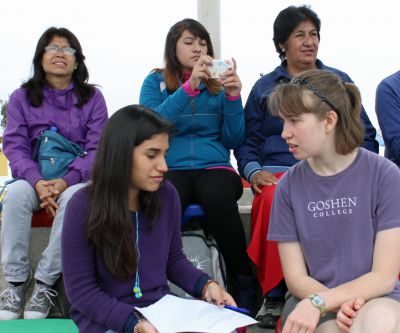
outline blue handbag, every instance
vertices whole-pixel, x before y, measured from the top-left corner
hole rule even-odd
[[[50,130],[46,130],[39,136],[36,151],[34,155],[34,160],[38,161],[40,172],[44,179],[51,179],[60,178],[67,174],[70,164],[78,157],[84,157],[87,153],[78,145],[70,141],[57,132],[57,128],[53,127]]]

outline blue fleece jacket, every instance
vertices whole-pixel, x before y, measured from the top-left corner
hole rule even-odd
[[[171,138],[167,159],[167,164],[170,169],[182,170],[201,169],[216,166],[230,166],[230,149],[236,148],[243,142],[245,135],[243,108],[241,99],[233,100],[227,100],[223,90],[216,95],[211,95],[203,84],[199,85],[200,94],[191,98],[181,87],[172,93],[167,91],[162,72],[153,72],[145,79],[140,92],[140,104],[153,109],[174,124],[175,132]]]
[[[376,105],[375,109],[385,144],[385,156],[399,166],[400,166],[400,70],[386,78],[378,85],[376,93]]]
[[[286,70],[286,62],[284,62],[270,73],[265,75],[258,80],[253,87],[248,98],[245,108],[245,116],[246,138],[244,143],[234,151],[238,164],[239,173],[250,182],[252,176],[264,166],[291,166],[298,162],[288,150],[288,146],[281,136],[283,128],[282,120],[278,117],[272,116],[268,109],[267,102],[268,97],[277,84],[290,81],[291,77]],[[374,152],[378,153],[379,149],[379,145],[375,138],[376,131],[362,106],[361,114],[361,118],[365,126],[365,135],[363,147]],[[318,68],[330,71],[336,74],[345,82],[353,82],[347,74],[334,68],[326,66],[320,60],[316,60],[316,64]]]

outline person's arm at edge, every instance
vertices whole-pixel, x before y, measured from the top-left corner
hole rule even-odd
[[[375,110],[380,127],[381,128],[384,141],[392,153],[394,153],[397,160],[400,160],[400,91],[400,87],[395,87],[389,80],[383,80],[378,86],[376,92],[376,97]]]
[[[363,106],[361,106],[361,112],[360,116],[363,122],[365,131],[364,138],[364,143],[363,141],[362,147],[376,153],[379,153],[379,144],[377,140],[376,139],[376,130],[374,126],[372,124]]]
[[[243,144],[234,150],[234,155],[237,161],[239,173],[248,181],[250,181],[255,172],[262,170],[259,160],[259,151],[262,138],[262,131],[263,115],[259,105],[255,100],[255,95],[254,86],[248,98],[244,109],[245,121],[245,138]]]

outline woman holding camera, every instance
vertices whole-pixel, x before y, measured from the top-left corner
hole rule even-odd
[[[230,165],[230,149],[236,148],[243,142],[245,135],[243,108],[240,94],[242,85],[236,70],[235,60],[231,70],[226,70],[219,79],[212,79],[208,67],[212,65],[214,53],[208,31],[198,22],[192,19],[185,19],[172,26],[167,35],[164,54],[165,68],[153,70],[145,80],[141,89],[140,103],[155,110],[174,124],[176,132],[170,140],[170,147],[167,158],[169,170],[165,176],[177,187],[182,204],[182,212],[189,204],[198,203],[203,207],[209,230],[214,236],[226,261],[228,273],[234,283],[233,293],[239,306],[252,308],[257,282],[252,273],[250,262],[246,252],[245,236],[236,201],[241,197],[243,189],[240,177]]]

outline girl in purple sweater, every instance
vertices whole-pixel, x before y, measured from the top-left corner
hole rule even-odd
[[[81,332],[89,333],[93,332],[156,332],[155,327],[149,322],[140,318],[133,306],[141,307],[151,305],[170,292],[167,279],[176,284],[193,296],[218,305],[228,304],[235,305],[233,298],[208,276],[194,267],[183,254],[180,233],[181,211],[179,197],[174,187],[163,179],[167,168],[165,160],[171,124],[149,109],[134,104],[117,111],[110,119],[102,135],[94,166],[92,184],[74,195],[66,210],[62,239],[62,264],[66,291],[71,305],[71,316]]]

